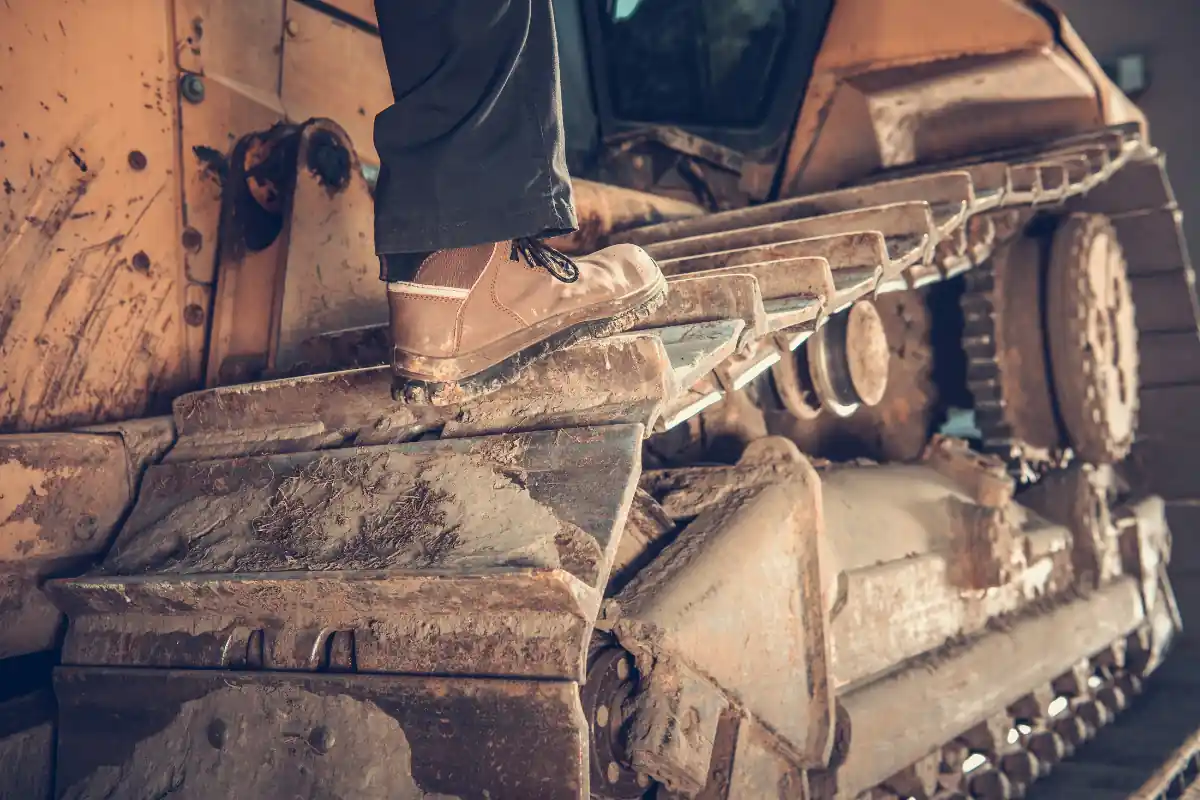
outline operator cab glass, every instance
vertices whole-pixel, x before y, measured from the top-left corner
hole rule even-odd
[[[752,127],[762,122],[770,103],[774,80],[788,43],[797,0],[592,0],[599,4],[599,27],[607,62],[607,75],[613,116],[622,120],[652,123],[722,127]]]

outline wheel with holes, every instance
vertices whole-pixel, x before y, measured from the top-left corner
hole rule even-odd
[[[1134,437],[1139,392],[1137,342],[1133,303],[1123,252],[1111,222],[1105,216],[1078,214],[1063,218],[1053,237],[1046,279],[1046,325],[1057,406],[1071,446],[1084,461],[1111,464],[1127,456]]]

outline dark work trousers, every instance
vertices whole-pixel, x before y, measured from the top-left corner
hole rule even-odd
[[[375,249],[380,255],[420,253],[524,237],[565,233],[577,227],[564,148],[558,55],[551,0],[374,0],[395,103],[375,118],[374,141],[382,163],[376,192]],[[386,258],[383,277],[389,278]]]

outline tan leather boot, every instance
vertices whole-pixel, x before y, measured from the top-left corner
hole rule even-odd
[[[574,260],[536,240],[522,240],[435,252],[421,262],[410,281],[389,281],[388,286],[397,395],[410,402],[449,405],[498,388],[513,380],[524,365],[585,338],[599,337],[627,329],[654,310],[665,298],[666,282],[654,260],[636,245],[620,244]]]

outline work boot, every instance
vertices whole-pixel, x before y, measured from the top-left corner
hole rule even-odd
[[[654,260],[639,247],[627,244],[616,245],[574,260],[536,239],[521,240],[439,251],[413,264],[411,280],[389,280],[388,288],[397,396],[409,402],[447,406],[496,389],[512,381],[525,365],[582,339],[598,337],[628,329],[660,305],[666,294],[666,282]]]

